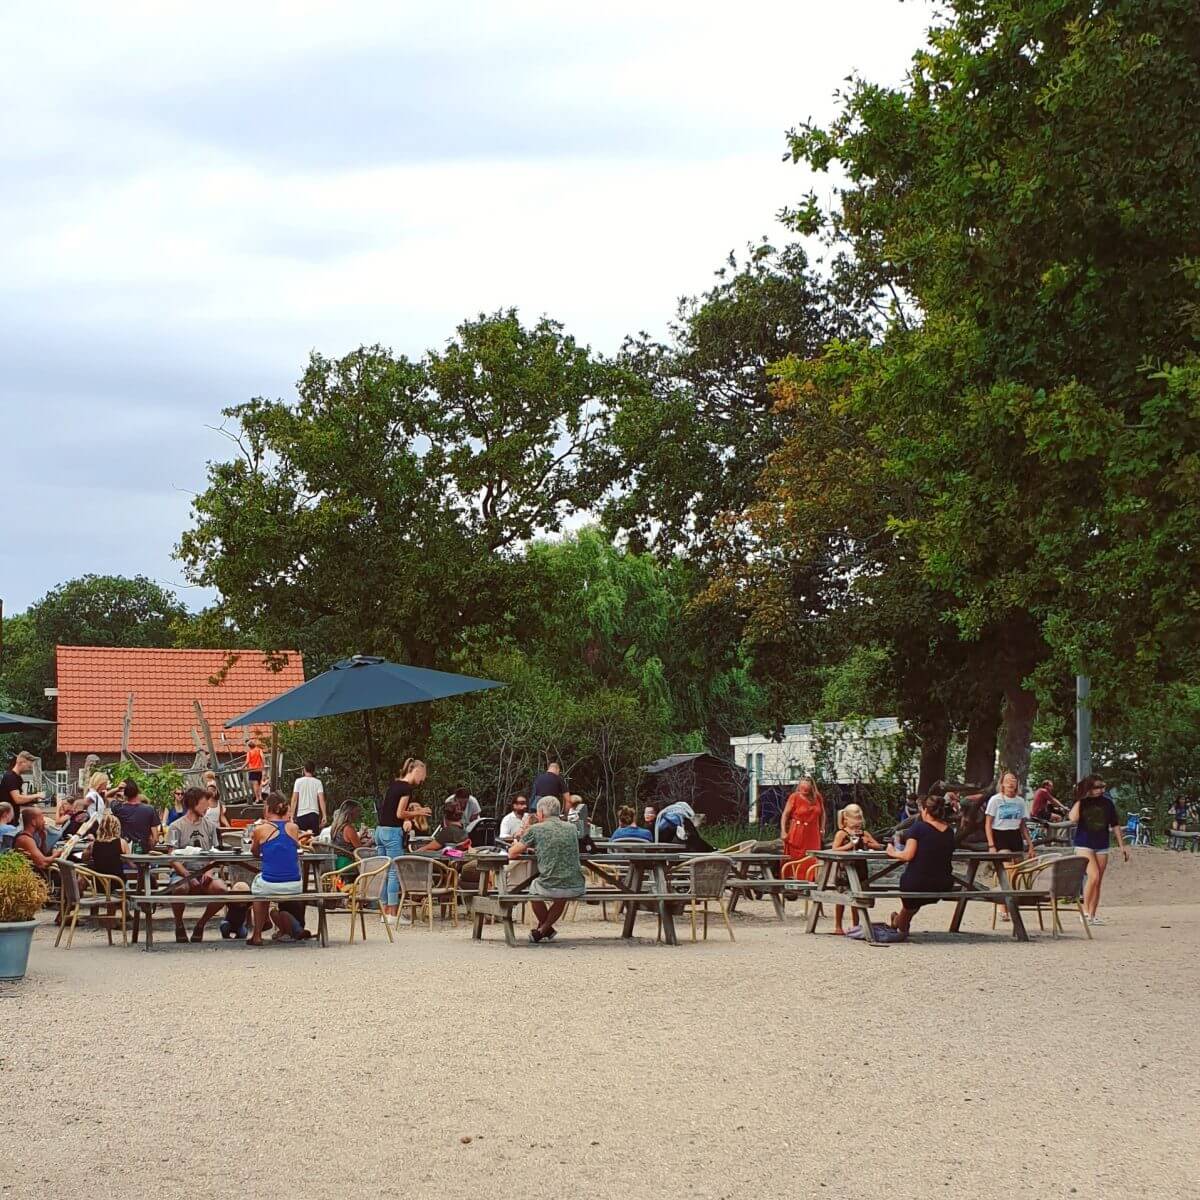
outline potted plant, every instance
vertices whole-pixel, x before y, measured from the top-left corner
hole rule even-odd
[[[35,924],[34,916],[48,898],[47,884],[33,871],[25,857],[16,851],[0,852],[0,979],[17,979],[25,975]]]

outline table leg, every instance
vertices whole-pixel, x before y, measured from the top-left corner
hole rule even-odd
[[[966,899],[957,901],[950,927],[950,932],[959,932],[961,924],[967,905]],[[967,865],[966,884],[968,889],[973,888],[980,863],[978,860],[971,860]]]
[[[835,864],[828,862],[821,862],[821,876],[819,885],[815,890],[822,892],[832,890],[831,886],[832,874]],[[806,932],[810,934],[815,933],[819,917],[823,914],[823,905],[814,901],[810,906],[806,928]]]
[[[632,938],[639,906],[637,902],[627,902],[621,936],[625,939]],[[634,893],[640,892],[645,871],[644,864],[635,862],[630,865],[630,877],[629,890]]]
[[[659,916],[661,920],[664,939],[666,944],[674,946],[679,945],[673,918],[673,901],[660,899],[657,903]],[[661,895],[666,895],[668,891],[668,873],[665,864],[655,863],[653,870],[653,877],[656,891]]]
[[[144,907],[145,911],[145,933],[144,948],[146,952],[150,952],[153,947],[153,905],[147,903]]]
[[[877,944],[871,919],[871,909],[863,904],[855,904],[854,901],[861,898],[865,899],[864,894],[869,891],[869,871],[867,865],[851,862],[846,864],[849,895],[847,905],[850,910],[852,920],[856,920],[863,931],[864,939],[873,944]]]
[[[323,898],[317,902],[318,912],[318,936],[320,947],[326,947],[328,943],[328,937],[326,915],[326,900]]]
[[[727,911],[731,913],[735,912],[742,890],[741,888],[733,888],[727,907]],[[748,864],[742,863],[735,864],[735,878],[742,880],[748,879]]]

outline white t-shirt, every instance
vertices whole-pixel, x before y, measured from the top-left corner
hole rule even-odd
[[[89,789],[85,797],[88,813],[98,818],[104,815],[108,807],[104,798],[99,792],[94,789]]]
[[[1014,830],[1019,829],[1021,822],[1028,818],[1028,804],[1022,796],[1009,797],[997,792],[989,799],[986,809],[986,815],[992,818],[993,828],[997,830]]]
[[[295,781],[293,793],[297,799],[295,815],[299,816],[319,812],[319,796],[323,795],[323,787],[320,780],[312,776],[303,775]]]
[[[525,818],[525,814],[519,815],[511,811],[502,819],[499,831],[499,837],[506,839],[515,839],[519,834]]]

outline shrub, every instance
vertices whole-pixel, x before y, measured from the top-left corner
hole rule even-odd
[[[47,884],[33,871],[25,857],[16,851],[0,852],[0,922],[21,922],[31,920],[48,898]]]

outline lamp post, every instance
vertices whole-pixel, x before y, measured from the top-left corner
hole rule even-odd
[[[1091,717],[1089,701],[1090,691],[1090,677],[1085,675],[1076,675],[1076,779],[1080,780],[1091,774]]]

